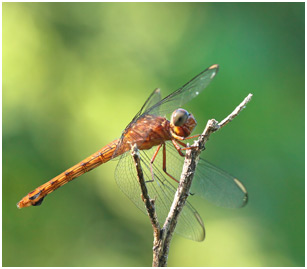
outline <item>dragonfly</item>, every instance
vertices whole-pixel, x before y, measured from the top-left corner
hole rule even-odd
[[[115,172],[115,178],[119,187],[130,199],[134,204],[146,214],[146,210],[140,195],[140,188],[134,162],[130,152],[132,145],[136,145],[140,152],[140,158],[147,189],[150,197],[155,199],[156,212],[159,220],[165,220],[167,216],[177,189],[176,185],[180,176],[184,160],[184,152],[187,148],[186,140],[198,137],[199,135],[190,136],[197,123],[193,115],[181,107],[198,96],[209,84],[218,72],[220,66],[216,64],[207,68],[180,88],[162,99],[160,89],[155,89],[129,124],[125,128],[120,138],[113,141],[96,152],[29,193],[16,204],[18,208],[40,205],[47,195],[67,183],[102,164],[114,159],[118,160]],[[246,189],[239,180],[200,157],[194,177],[191,190],[191,194],[199,195],[212,203],[222,207],[237,208],[242,207],[247,203],[248,197]],[[188,200],[177,223],[176,231],[179,235],[195,241],[203,241],[205,237],[204,222],[196,210]],[[166,115],[171,115],[170,120],[167,119]]]

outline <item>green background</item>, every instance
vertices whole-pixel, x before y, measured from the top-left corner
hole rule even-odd
[[[152,231],[148,218],[138,210],[118,188],[114,179],[115,161],[107,163],[51,194],[40,207],[33,207],[17,210],[16,203],[27,193],[99,149],[119,136],[154,88],[161,87],[163,97],[174,91],[211,64],[219,63],[221,71],[208,88],[185,107],[193,113],[199,123],[195,133],[201,132],[210,118],[223,119],[251,92],[254,96],[251,103],[231,124],[212,136],[202,156],[241,179],[247,187],[250,199],[247,207],[236,210],[220,208],[198,199],[193,203],[203,217],[206,228],[206,240],[200,244],[175,235],[170,249],[169,266],[304,266],[304,63],[304,3],[54,3],[3,3],[3,189],[3,266],[150,266],[152,258]]]

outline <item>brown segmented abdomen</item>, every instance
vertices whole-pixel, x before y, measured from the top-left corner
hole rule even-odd
[[[108,161],[114,157],[113,154],[119,141],[118,139],[117,139],[107,145],[95,153],[85,159],[79,163],[60,174],[31,192],[18,202],[17,207],[20,208],[27,207],[32,205],[36,206],[41,204],[45,196],[52,192],[61,186],[78,177],[87,172]],[[119,153],[122,154],[123,152]]]

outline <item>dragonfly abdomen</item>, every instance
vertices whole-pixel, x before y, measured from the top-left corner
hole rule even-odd
[[[41,204],[45,196],[67,183],[87,172],[91,170],[108,161],[113,158],[113,154],[115,150],[119,140],[115,140],[77,164],[47,182],[26,195],[22,200],[18,202],[17,207],[20,208],[31,206],[31,205],[36,206]]]

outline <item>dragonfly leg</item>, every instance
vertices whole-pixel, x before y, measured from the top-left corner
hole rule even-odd
[[[198,134],[193,136],[187,137],[185,137],[179,136],[172,132],[172,137],[173,137],[172,141],[175,147],[181,156],[184,156],[182,152],[180,151],[185,150],[191,149],[196,147],[190,146],[186,147],[188,146],[184,143],[180,141],[187,140],[195,138],[197,138],[201,135]],[[179,144],[184,147],[182,148],[176,143],[180,143]]]
[[[181,150],[185,150],[197,148],[196,146],[188,146],[190,147],[181,148]]]
[[[180,156],[185,157],[185,155],[181,150],[183,149],[176,143],[178,142],[179,144],[179,141],[177,141],[174,139],[171,140],[176,149],[180,155]],[[185,143],[180,142],[183,144]]]
[[[181,141],[180,140],[176,141],[176,142],[185,148],[187,147],[187,145]],[[182,148],[181,147],[181,149],[182,149]]]
[[[178,183],[180,182],[177,180],[171,175],[166,171],[166,146],[167,145],[163,144],[163,171],[171,178]]]
[[[150,169],[152,178],[153,179],[148,181],[145,183],[149,182],[153,182],[154,180],[153,166],[152,166],[155,159],[162,145],[161,143],[157,148],[150,162]]]
[[[179,147],[181,146],[177,145],[181,151],[182,150],[193,148],[191,147],[187,147],[187,145],[179,140],[177,141],[176,142],[185,148],[181,148]],[[177,182],[179,183],[179,181],[178,181],[169,174],[166,171],[166,154],[164,154],[163,157],[164,157],[163,161],[163,165],[165,165],[165,170],[163,169],[166,174],[168,175]],[[194,193],[189,192],[190,195],[194,195]],[[165,146],[163,150],[164,152],[165,150]],[[180,155],[180,151],[178,151],[179,153]]]
[[[162,144],[163,146],[163,166],[162,168],[165,173],[172,179],[178,183],[180,182],[177,180],[171,175],[166,171],[166,147],[165,143],[163,143],[158,146],[150,162],[150,167],[152,178],[152,180],[146,182],[152,182],[154,181],[154,177],[153,168],[152,166],[158,153],[161,148]]]
[[[187,140],[195,138],[197,138],[201,135],[200,134],[194,135],[195,136],[185,137],[179,136],[172,132],[171,133],[173,138],[177,140]]]
[[[184,147],[179,149],[181,150],[186,150],[195,148],[195,146],[186,146],[188,145],[179,140],[176,140],[176,143],[180,144],[180,145]],[[201,135],[194,135],[196,136],[189,137],[184,139],[184,140],[187,139],[198,137]],[[177,148],[176,145],[175,147]]]
[[[200,134],[196,134],[198,135],[194,135],[189,137],[184,138],[184,140],[193,139],[193,138],[197,138],[201,135]]]

